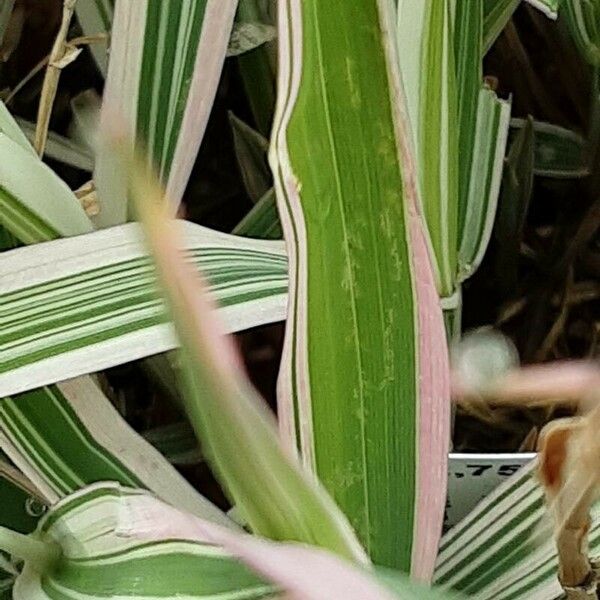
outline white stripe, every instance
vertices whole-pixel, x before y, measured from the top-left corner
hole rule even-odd
[[[175,213],[182,197],[200,146],[213,103],[224,62],[238,0],[207,0],[200,40],[186,107],[176,145],[171,169],[165,195],[173,202],[173,212]]]

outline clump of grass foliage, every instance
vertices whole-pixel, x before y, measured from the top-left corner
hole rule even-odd
[[[599,547],[597,406],[598,370],[587,362],[557,363],[522,369],[487,359],[489,346],[460,346],[464,286],[481,265],[493,232],[514,267],[522,231],[534,175],[586,178],[592,169],[572,157],[572,149],[598,142],[596,130],[586,140],[553,124],[511,119],[512,103],[484,73],[484,59],[498,37],[510,28],[520,0],[79,0],[31,2],[3,0],[0,6],[0,57],[9,66],[42,15],[56,30],[46,56],[1,94],[0,127],[0,597],[21,600],[76,598],[280,598],[367,600],[460,598],[537,599],[596,597],[598,565],[588,554]],[[553,396],[582,410],[578,416],[553,421],[541,432],[538,461],[518,471],[442,537],[454,399],[464,410],[485,411],[491,406],[554,406]],[[219,82],[225,61],[235,62],[246,113],[223,119],[231,131],[244,191],[251,204],[232,224],[222,197],[199,201],[207,186],[197,170],[220,161],[200,147],[218,110]],[[253,386],[231,334],[285,321],[275,414]],[[529,8],[564,23],[592,76],[595,102],[600,61],[600,0],[529,0]],[[153,428],[124,420],[122,398],[111,389],[109,370],[133,361],[164,397],[168,418]],[[95,83],[65,102],[59,91],[73,68]],[[38,77],[35,119],[25,120],[13,104]],[[220,215],[219,230],[182,219],[199,208]],[[69,126],[52,127],[62,99]],[[211,472],[200,477],[188,468],[206,460]],[[516,267],[505,271],[506,287],[517,277]],[[460,348],[451,374],[450,348]]]

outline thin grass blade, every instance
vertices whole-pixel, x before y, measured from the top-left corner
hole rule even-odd
[[[277,208],[274,188],[271,188],[254,206],[232,232],[233,234],[245,237],[263,239],[282,239],[283,234]]]
[[[229,118],[233,133],[234,145],[239,168],[247,192],[252,202],[256,203],[265,195],[272,186],[272,179],[267,160],[267,154],[269,142],[265,137],[238,118],[231,112]]]
[[[482,52],[483,56],[487,53],[506,25],[511,18],[515,10],[520,4],[521,0],[483,0],[484,15],[483,30]]]
[[[484,86],[479,90],[479,95],[473,152],[467,187],[467,195],[461,208],[461,222],[459,254],[459,280],[463,281],[474,273],[482,261],[492,233],[501,184],[510,119],[511,103],[498,99],[495,93]]]

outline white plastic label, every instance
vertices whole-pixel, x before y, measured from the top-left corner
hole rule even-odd
[[[505,480],[534,458],[536,453],[478,454],[470,454],[450,453],[449,461],[448,493],[444,526],[445,531],[470,513],[477,504]]]

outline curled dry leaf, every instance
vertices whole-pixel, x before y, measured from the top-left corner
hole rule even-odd
[[[600,495],[600,438],[597,434],[600,428],[600,366],[588,361],[568,361],[512,369],[476,388],[455,369],[452,392],[456,402],[472,412],[493,414],[490,407],[551,407],[568,404],[583,411],[579,416],[553,420],[541,431],[538,443],[539,458],[538,475],[545,492],[547,504],[553,520],[559,563],[559,579],[569,599],[596,598],[597,568],[588,555],[588,533],[591,525],[590,508]]]
[[[569,597],[576,598],[587,592],[591,582],[596,582],[596,575],[588,555],[588,533],[591,525],[590,510],[600,492],[600,439],[597,434],[600,423],[600,405],[586,415],[556,420],[547,425],[541,433],[539,444],[540,455],[538,473],[545,490],[547,503],[554,522],[556,542],[559,560],[559,579]]]

